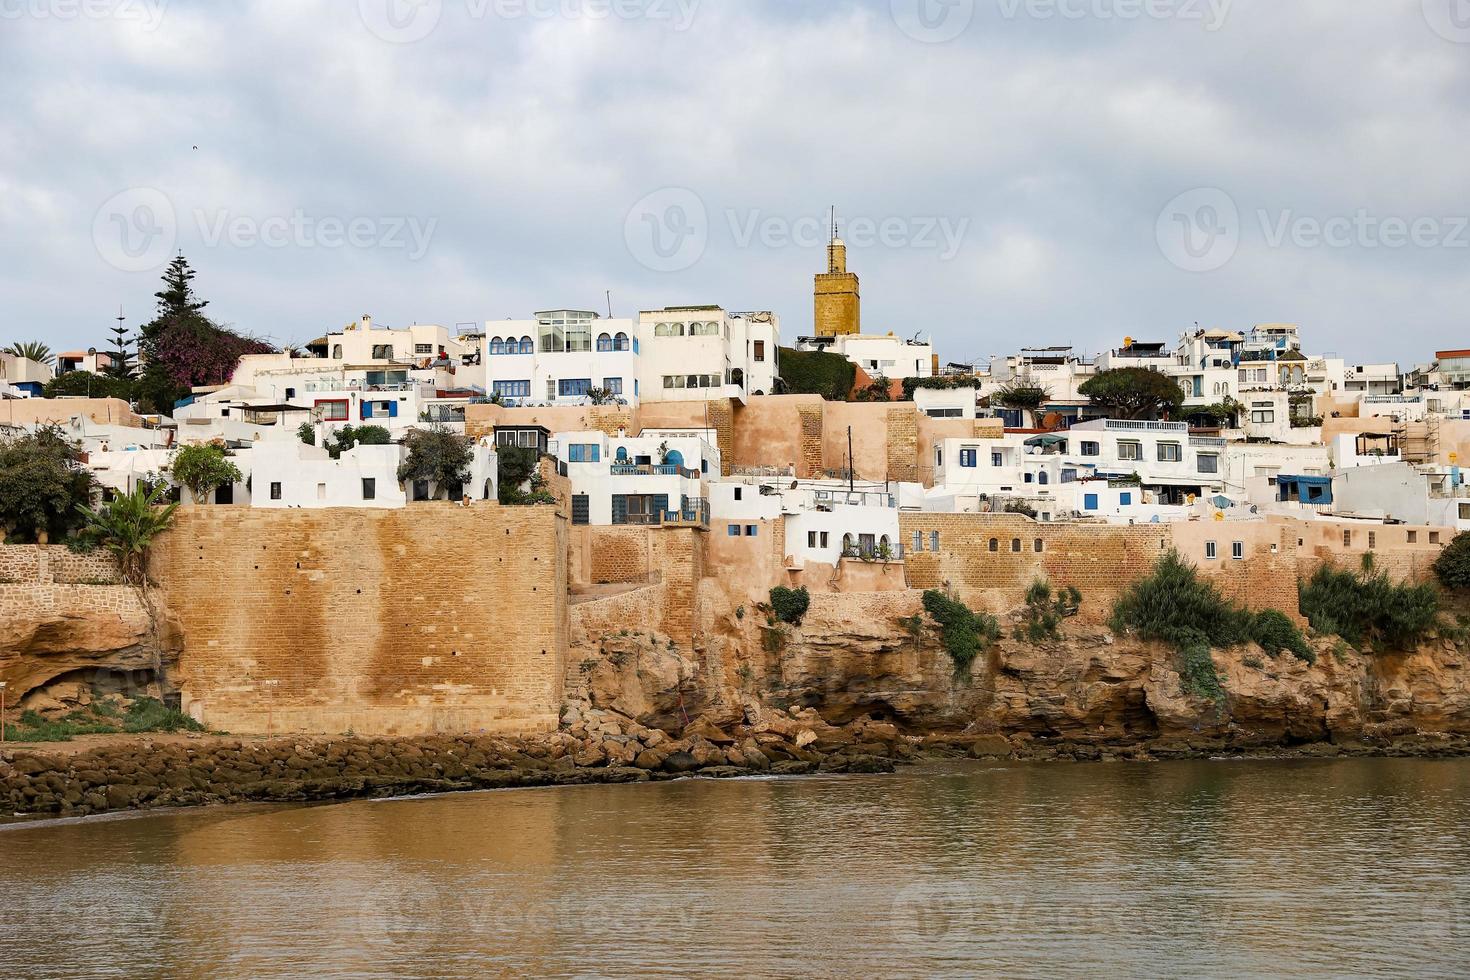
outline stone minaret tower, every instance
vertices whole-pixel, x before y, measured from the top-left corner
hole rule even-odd
[[[816,336],[833,336],[860,333],[860,301],[858,276],[846,270],[846,246],[838,236],[834,217],[830,241],[827,249],[828,271],[814,276],[814,332]]]

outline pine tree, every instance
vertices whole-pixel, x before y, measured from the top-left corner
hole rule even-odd
[[[121,309],[117,318],[117,326],[109,328],[109,332],[113,334],[113,349],[111,353],[111,363],[104,369],[104,373],[116,378],[126,379],[132,377],[133,367],[129,350],[131,343],[125,326]]]
[[[143,336],[148,337],[154,336],[170,323],[180,318],[199,313],[209,302],[198,299],[193,291],[192,282],[196,274],[184,256],[180,253],[170,264],[163,277],[165,288],[155,294],[158,301],[158,310],[154,320],[143,327]]]

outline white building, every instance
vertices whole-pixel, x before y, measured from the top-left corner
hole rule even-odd
[[[779,340],[779,318],[770,312],[728,313],[718,306],[673,307],[640,313],[642,397],[645,401],[678,401],[732,398],[743,401],[750,395],[772,393],[776,377]]]
[[[709,511],[704,489],[708,479],[720,476],[720,453],[711,435],[705,430],[694,432],[646,432],[638,437],[611,436],[597,430],[555,433],[548,445],[548,452],[564,463],[571,486],[571,523],[598,525],[656,525],[670,523],[708,524]]]
[[[889,379],[926,378],[934,375],[934,349],[931,341],[907,340],[891,334],[885,335],[853,334],[798,338],[796,349],[806,351],[826,351],[843,357],[858,366],[872,379],[883,377]]]
[[[1342,470],[1334,474],[1332,482],[1333,509],[1336,514],[1396,521],[1404,523],[1451,526],[1461,530],[1470,530],[1470,486],[1466,485],[1457,469],[1437,466],[1417,467],[1406,462],[1395,461],[1386,464]]]
[[[45,385],[53,378],[53,371],[49,365],[31,359],[8,353],[0,352],[0,389],[12,389],[11,397],[39,397],[43,395]]]
[[[588,392],[598,391],[606,397],[635,405],[643,394],[640,367],[641,342],[637,325],[630,319],[603,319],[591,311],[559,310],[536,313],[532,320],[487,321],[479,341],[479,363],[484,391],[509,405],[586,404],[591,400]]]

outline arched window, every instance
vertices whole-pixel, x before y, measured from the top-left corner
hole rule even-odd
[[[888,535],[885,534],[880,536],[879,543],[879,552],[884,553],[891,552],[891,543]]]
[[[491,339],[489,346],[489,351],[491,355],[498,355],[506,353],[505,344],[501,337],[497,336]]]
[[[616,449],[615,456],[616,463],[626,464],[628,460],[628,451],[626,447],[621,446]]]
[[[842,549],[844,554],[850,553],[854,551],[853,537],[851,533],[844,533],[842,541]]]
[[[1039,471],[1037,477],[1038,484],[1045,485],[1049,483],[1049,474],[1045,471]]]
[[[1021,539],[1017,538],[1013,538],[1011,545],[1011,551],[1014,553],[1020,553],[1022,549],[1021,546]]]
[[[338,360],[343,359],[343,348],[341,344],[335,344],[332,348],[332,358]]]
[[[998,552],[998,538],[990,538],[988,544],[988,550],[993,553]]]
[[[531,336],[523,336],[519,342],[519,354],[530,354],[534,352],[534,346]],[[510,347],[510,342],[507,343],[508,352],[515,352]]]
[[[718,335],[720,331],[720,327],[718,323],[714,322],[697,322],[692,324],[689,331],[691,336],[707,336]]]
[[[660,323],[655,325],[655,336],[660,337],[684,336],[684,325],[681,323],[669,324],[671,323]]]
[[[677,466],[683,466],[684,460],[681,452],[677,449],[668,451],[663,460],[666,465]]]
[[[613,342],[612,338],[609,334],[604,332],[599,335],[596,342],[596,350],[599,352],[611,352],[613,349]]]
[[[619,351],[628,351],[630,348],[630,342],[627,334],[620,331],[614,336],[614,350]]]
[[[488,500],[492,499],[492,494],[494,493],[493,482],[492,480],[487,478],[484,483],[483,499]]]

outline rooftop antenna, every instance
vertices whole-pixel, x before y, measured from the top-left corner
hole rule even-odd
[[[610,289],[605,291],[608,313],[608,318],[612,320],[613,316],[610,295]]]
[[[835,217],[835,204],[830,206],[829,210],[831,234],[829,243],[835,242],[838,236],[837,231],[837,223]]]

